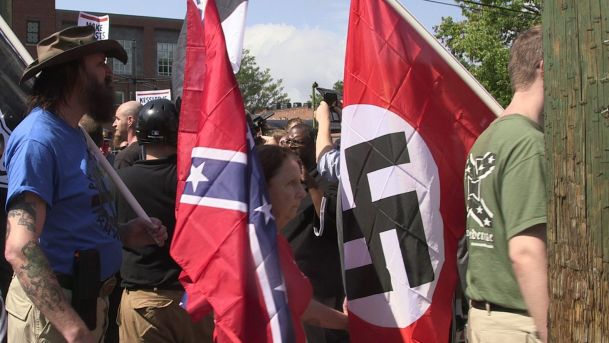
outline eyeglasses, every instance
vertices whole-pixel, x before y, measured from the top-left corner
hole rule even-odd
[[[306,142],[301,141],[293,139],[287,138],[289,139],[282,140],[280,141],[280,145],[286,147],[294,148],[303,147],[306,145]]]

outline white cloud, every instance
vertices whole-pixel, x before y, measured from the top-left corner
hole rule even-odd
[[[308,102],[311,91],[311,85],[315,81],[322,87],[331,88],[335,81],[343,79],[344,60],[346,37],[331,31],[315,28],[299,28],[286,24],[259,24],[246,28],[244,46],[254,55],[259,66],[263,68],[269,68],[274,79],[282,79],[285,90],[293,102]]]

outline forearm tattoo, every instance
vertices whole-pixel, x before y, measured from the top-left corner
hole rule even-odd
[[[44,253],[35,241],[30,241],[21,249],[25,259],[24,263],[16,270],[17,276],[24,290],[34,304],[43,312],[46,310],[53,311],[63,311],[64,297],[62,288],[60,287]]]
[[[26,243],[21,249],[23,256],[23,263],[16,268],[15,272],[25,292],[33,303],[42,311],[63,311],[65,302],[62,289],[59,285],[48,261],[44,253],[38,244],[36,238]],[[7,214],[7,236],[18,227],[22,227],[26,230],[32,233],[36,233],[36,227],[37,215],[34,203],[26,201],[24,194],[20,196],[11,202],[9,210]]]
[[[13,220],[17,221],[17,224],[25,227],[28,231],[32,232],[36,232],[36,211],[33,203],[26,201],[24,196],[22,195],[17,198],[11,203],[10,208],[7,215],[9,220]],[[9,232],[7,229],[7,234]]]

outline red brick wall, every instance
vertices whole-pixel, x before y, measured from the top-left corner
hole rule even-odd
[[[40,29],[39,40],[50,35],[56,31],[55,26],[55,0],[16,0],[12,2],[13,7],[12,20],[12,29],[17,37],[18,37],[35,60],[36,56],[36,44],[26,44],[26,33],[27,28],[26,24],[28,20],[40,21]]]
[[[91,12],[91,14],[98,15],[102,15],[109,14],[112,32],[112,26],[117,26],[139,28],[143,30],[144,37],[143,42],[137,42],[143,44],[144,56],[150,57],[136,63],[143,63],[143,78],[159,78],[156,74],[156,51],[155,30],[166,30],[179,32],[182,26],[182,20],[139,16],[134,16],[117,14],[99,13]],[[67,23],[76,23],[79,11],[56,10],[56,25],[59,29]]]
[[[177,36],[182,26],[182,20],[178,19],[172,19],[104,13],[90,12],[90,14],[97,15],[103,15],[108,14],[110,17],[110,35],[112,38],[112,27],[126,27],[135,28],[143,32],[143,40],[136,43],[142,45],[143,53],[144,58],[135,61],[137,65],[142,65],[143,74],[137,74],[137,82],[135,85],[132,78],[125,79],[115,77],[114,84],[115,91],[123,91],[125,101],[134,99],[135,91],[159,89],[171,89],[171,77],[158,76],[156,68],[156,43],[155,34],[156,30],[175,31]],[[79,12],[66,10],[56,10],[56,25],[58,29],[70,25],[76,24]]]

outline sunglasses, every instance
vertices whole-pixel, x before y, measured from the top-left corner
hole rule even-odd
[[[284,146],[285,147],[295,148],[300,147],[304,147],[306,144],[306,142],[301,141],[293,139],[288,139],[290,138],[283,140],[280,141],[280,145]]]

